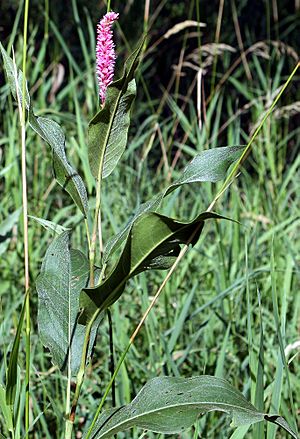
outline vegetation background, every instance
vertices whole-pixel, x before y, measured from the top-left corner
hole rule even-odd
[[[199,243],[188,254],[168,284],[158,304],[147,320],[117,379],[117,404],[128,403],[148,379],[162,374],[187,376],[209,374],[224,377],[257,405],[272,413],[280,412],[292,425],[300,410],[300,377],[299,212],[299,116],[299,74],[264,127],[239,177],[216,206],[218,212],[237,220],[242,224],[226,222],[206,226]],[[121,227],[139,204],[176,177],[178,171],[199,151],[217,146],[245,144],[281,86],[298,61],[299,43],[300,4],[298,0],[141,1],[112,1],[111,7],[121,15],[115,35],[118,56],[117,71],[121,69],[125,58],[145,29],[149,31],[149,40],[138,80],[138,95],[132,115],[129,146],[118,168],[104,184],[103,207],[103,233],[104,242]],[[85,180],[90,194],[94,189],[86,157],[86,125],[97,109],[98,101],[94,69],[95,35],[96,23],[106,10],[104,2],[91,0],[48,1],[30,0],[28,64],[27,71],[33,103],[38,115],[50,115],[64,127],[67,139],[67,154]],[[1,70],[0,97],[0,311],[0,392],[23,298],[23,252],[20,207],[22,203],[18,115]],[[64,380],[51,363],[38,338],[34,284],[47,246],[53,237],[32,219],[29,225],[30,251],[30,273],[32,289],[32,406],[33,438],[63,437]],[[28,128],[27,146],[29,214],[70,227],[78,226],[72,237],[74,245],[83,250],[84,232],[81,215],[71,204],[69,198],[54,181],[50,156],[46,145]],[[112,308],[116,358],[120,356],[164,273],[146,273],[131,281],[126,292]],[[105,321],[100,330],[93,363],[88,370],[79,414],[78,437],[88,417],[94,413],[109,377],[108,329]],[[200,418],[193,430],[183,434],[181,438],[273,438],[286,436],[271,425],[233,431],[228,418],[213,413]],[[172,195],[164,205],[164,212],[189,219],[209,205],[219,185],[206,184],[182,191],[178,203]],[[22,1],[0,2],[0,38],[5,47],[14,47],[18,66],[22,60]],[[117,437],[140,438],[141,431],[130,431]],[[23,364],[20,359],[20,393],[24,392],[22,386]],[[186,20],[200,21],[206,25],[200,28]],[[6,433],[4,422],[0,417],[0,432]],[[146,433],[148,438],[165,436]]]

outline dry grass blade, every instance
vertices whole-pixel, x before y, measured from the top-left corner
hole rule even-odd
[[[183,30],[184,30],[190,27],[206,27],[206,24],[201,22],[199,22],[192,20],[186,20],[182,22],[175,25],[166,32],[163,36],[164,39],[167,39]]]
[[[290,117],[300,113],[300,101],[297,101],[292,104],[287,105],[279,108],[274,112],[274,117],[278,119],[286,117]]]

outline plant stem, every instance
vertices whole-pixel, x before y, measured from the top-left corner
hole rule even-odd
[[[112,387],[116,377],[122,365],[129,350],[146,319],[159,297],[170,277],[171,277],[177,266],[187,251],[190,244],[202,225],[200,223],[190,237],[188,243],[183,247],[174,263],[160,286],[143,316],[130,338],[129,342],[118,362],[118,363],[109,383],[102,398],[99,406],[87,433],[85,439],[89,439],[96,422],[101,411],[105,401]]]
[[[86,217],[84,221],[85,222],[85,226],[87,239],[88,243],[88,249],[90,253],[91,247],[91,242],[89,230],[88,221]]]
[[[71,439],[74,421],[79,397],[84,378],[86,365],[86,361],[88,350],[91,330],[94,323],[99,314],[100,311],[97,311],[93,316],[87,325],[86,330],[82,353],[80,367],[76,379],[76,386],[73,400],[71,410],[69,416],[69,420],[68,418],[66,422],[65,433],[65,439]]]
[[[126,348],[122,354],[117,365],[115,370],[108,385],[102,398],[99,406],[87,433],[85,437],[85,439],[89,439],[95,424],[101,411],[105,401],[108,395],[118,373],[132,344],[131,339],[130,337],[130,340]]]
[[[222,20],[224,5],[224,0],[220,0],[219,3],[219,7],[218,14],[216,31],[215,36],[215,45],[217,46],[219,43],[220,35]],[[214,91],[216,74],[217,58],[218,58],[217,51],[217,47],[215,47],[213,55],[213,64],[212,73],[211,92],[210,91],[211,95]]]
[[[145,35],[148,31],[149,16],[150,6],[150,0],[145,0],[144,15],[144,28],[143,30]]]
[[[93,316],[87,325],[86,329],[84,342],[82,351],[80,367],[76,379],[76,386],[72,404],[68,419],[66,420],[65,431],[65,439],[71,439],[77,406],[80,393],[84,379],[88,349],[89,345],[91,330],[94,323],[100,312],[99,309]],[[88,223],[85,218],[85,224],[88,242],[90,270],[90,287],[94,287],[95,283],[94,270],[96,251],[97,233],[101,204],[101,178],[99,178],[96,188],[96,202],[93,226],[92,236],[90,239]],[[102,278],[105,266],[101,272],[100,279]]]
[[[98,231],[99,247],[99,251],[100,257],[102,260],[103,250],[103,245],[102,228],[101,210],[102,209],[99,209],[98,218]]]
[[[112,378],[115,369],[114,358],[114,348],[113,331],[112,318],[110,309],[108,307],[107,312],[107,313],[109,328],[109,337],[110,357],[110,361],[109,368]],[[113,381],[112,386],[112,407],[116,407],[116,398],[115,385],[115,381]]]
[[[164,287],[172,275],[179,263],[186,253],[189,245],[192,241],[194,237],[199,230],[200,224],[194,231],[187,243],[182,248],[178,256],[155,295],[135,330],[131,336],[128,344],[121,356],[114,372],[101,400],[95,415],[84,439],[89,439],[101,411],[115,379],[124,361],[129,350],[147,317],[160,295]],[[261,122],[248,143],[241,157],[225,181],[221,189],[208,208],[207,211],[211,211],[216,202],[231,183],[233,178],[237,172],[239,167],[247,153],[250,149],[252,144],[266,120],[273,110],[278,101],[295,74],[300,65],[300,61],[298,63],[286,82],[270,108],[266,113]]]
[[[101,204],[101,180],[100,178],[96,188],[96,202],[94,218],[92,235],[90,243],[89,259],[90,267],[90,287],[94,287],[95,283],[94,274],[94,270],[96,251],[97,232],[99,216]]]
[[[110,12],[110,8],[111,0],[108,0],[107,3],[107,13]]]
[[[25,281],[26,306],[26,363],[25,390],[26,394],[25,399],[25,437],[29,438],[29,428],[30,424],[29,420],[30,404],[30,353],[30,337],[31,333],[30,312],[29,278],[29,258],[28,235],[28,213],[27,190],[26,165],[26,70],[27,48],[27,34],[28,24],[29,0],[25,0],[23,37],[23,64],[22,68],[23,70],[22,93],[22,111],[20,115],[21,121],[21,129],[22,159],[21,158],[22,166],[22,190],[23,212],[24,245],[24,259]]]
[[[44,32],[44,36],[45,40],[48,40],[49,36],[49,0],[45,0],[45,17]]]

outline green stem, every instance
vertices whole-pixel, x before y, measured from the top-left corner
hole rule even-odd
[[[90,243],[89,257],[90,269],[90,287],[94,287],[95,283],[94,274],[94,267],[95,263],[96,251],[97,234],[98,224],[99,214],[101,206],[101,181],[100,179],[98,185],[97,183],[96,194],[96,202],[94,218],[92,235]]]
[[[88,349],[89,345],[91,330],[94,323],[99,314],[100,310],[98,310],[93,316],[87,325],[86,330],[81,359],[79,370],[77,374],[76,381],[76,386],[69,418],[67,419],[65,429],[65,439],[71,439],[72,435],[73,426],[74,424],[76,411],[79,397],[81,389],[84,379]]]
[[[218,14],[216,31],[215,36],[215,45],[219,44],[220,35],[222,20],[224,5],[224,0],[220,0],[219,3],[219,7]],[[211,92],[209,93],[213,94],[215,85],[216,71],[218,54],[217,56],[217,48],[214,49],[213,58],[212,78],[211,87]]]
[[[84,379],[88,349],[89,345],[91,331],[93,324],[98,316],[100,311],[99,309],[93,316],[89,322],[86,328],[85,337],[82,351],[80,367],[76,379],[76,386],[71,408],[67,413],[68,417],[66,421],[65,428],[65,439],[71,439],[79,397],[82,386]],[[90,267],[90,286],[94,287],[94,265],[96,248],[97,226],[97,221],[98,215],[100,208],[100,196],[97,195],[96,208],[94,220],[92,239],[90,240],[87,220],[85,220],[86,230],[87,235],[88,239],[89,253]],[[100,193],[100,184],[98,189],[96,194]],[[69,408],[69,403],[67,402],[68,405],[65,406]],[[69,397],[67,391],[67,399]]]
[[[26,300],[26,376],[25,381],[26,379],[26,389],[25,412],[25,421],[26,439],[29,438],[29,433],[30,421],[29,417],[30,409],[30,368],[31,348],[31,344],[30,342],[31,338],[31,334],[30,311],[30,305],[29,288],[28,293]]]
[[[110,356],[109,369],[112,377],[114,373],[115,368],[114,359],[114,345],[113,328],[111,312],[109,308],[107,310],[108,323],[109,327],[109,338]],[[112,407],[116,407],[116,398],[115,383],[113,380],[112,387]]]
[[[110,8],[111,0],[108,0],[107,3],[107,13],[110,12]]]
[[[88,249],[90,253],[91,247],[91,242],[89,230],[89,227],[87,218],[85,218],[84,223],[85,221],[85,226],[87,239],[88,243]]]
[[[29,257],[28,234],[28,215],[27,192],[26,165],[26,102],[25,98],[26,94],[26,70],[27,48],[27,36],[28,24],[29,4],[29,0],[25,0],[24,18],[23,41],[23,67],[22,96],[23,96],[22,103],[21,125],[22,147],[22,189],[23,211],[24,244],[24,254],[25,276],[25,293],[27,294],[26,301],[26,359],[25,392],[25,435],[26,439],[29,438],[29,433],[30,421],[29,417],[30,409],[30,355],[31,357],[30,344],[31,327],[30,318],[30,307],[29,284]]]
[[[202,68],[202,54],[201,37],[200,19],[200,6],[199,1],[196,1],[196,14],[198,25],[198,30],[197,35],[199,54],[199,67]]]
[[[128,344],[125,350],[120,358],[118,363],[109,383],[101,400],[100,404],[97,409],[96,413],[90,426],[85,439],[89,439],[93,429],[101,411],[105,401],[114,383],[116,377],[124,361],[129,350],[145,321],[151,310],[154,306],[165,286],[168,281],[172,275],[179,263],[186,253],[189,247],[189,245],[193,240],[195,236],[198,232],[201,225],[199,225],[194,231],[190,237],[186,245],[184,245],[177,258],[156,293],[132,335],[131,336]]]
[[[85,439],[89,439],[96,422],[101,411],[103,407],[105,401],[112,387],[116,377],[121,367],[130,348],[133,342],[131,338],[127,346],[119,360],[115,370],[106,388],[105,392],[97,409],[96,413],[90,426],[86,436]]]
[[[44,36],[45,40],[48,40],[49,34],[49,0],[45,0],[45,17],[44,32]]]
[[[76,387],[76,391],[78,386],[80,386],[79,391],[75,392],[74,399],[72,405],[72,410],[70,410],[71,406],[70,407],[71,393],[71,365],[70,363],[71,359],[69,354],[68,376],[65,410],[66,417],[65,430],[65,439],[71,439],[73,429],[75,413],[81,385],[82,387],[83,377],[81,379],[81,384],[80,382],[80,378],[82,375],[82,370],[79,370],[77,378]],[[82,369],[82,364],[84,364],[83,369],[85,368],[86,354],[88,346],[90,333],[86,332],[86,337],[84,343],[81,362],[80,369]],[[85,217],[84,223],[85,221],[86,234],[88,242],[88,248],[90,253],[91,243],[88,222]],[[78,393],[76,404],[75,403],[76,393]],[[71,416],[73,410],[74,412],[74,417]]]
[[[91,330],[94,323],[101,310],[97,310],[88,324],[86,328],[85,337],[82,351],[80,367],[76,379],[76,386],[71,408],[68,419],[66,420],[65,429],[65,439],[71,439],[78,401],[84,379],[88,349],[89,345]],[[93,226],[92,236],[90,239],[88,223],[85,218],[85,224],[88,242],[89,252],[90,274],[90,287],[94,287],[95,283],[94,271],[96,251],[97,234],[98,226],[98,222],[101,205],[101,179],[99,179],[96,189],[96,202]],[[100,280],[101,278],[104,270],[102,270]]]

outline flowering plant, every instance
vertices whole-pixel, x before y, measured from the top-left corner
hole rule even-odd
[[[257,409],[238,391],[225,380],[213,376],[181,377],[157,377],[147,383],[132,402],[125,406],[102,410],[120,368],[141,327],[173,272],[190,247],[196,244],[207,222],[229,220],[212,211],[216,202],[230,183],[265,119],[261,123],[246,148],[242,146],[221,147],[201,152],[183,169],[181,176],[153,198],[141,205],[118,234],[110,238],[103,250],[97,251],[97,244],[101,239],[101,181],[111,175],[126,149],[131,109],[136,93],[135,75],[141,61],[145,38],[140,43],[125,63],[122,76],[113,82],[116,55],[111,26],[119,17],[115,12],[108,12],[97,26],[96,70],[99,86],[100,108],[89,123],[87,140],[90,168],[95,180],[96,197],[94,211],[90,206],[89,199],[84,181],[68,161],[65,150],[65,136],[60,126],[52,120],[35,115],[27,88],[21,85],[26,80],[1,45],[1,50],[9,84],[14,97],[24,106],[29,123],[39,136],[49,145],[53,158],[53,166],[56,180],[68,193],[80,211],[86,226],[86,252],[71,247],[72,231],[52,222],[38,219],[41,224],[54,230],[55,236],[45,255],[36,285],[39,302],[38,316],[39,334],[44,346],[49,349],[53,362],[66,376],[65,439],[71,439],[87,365],[91,359],[97,338],[97,332],[105,314],[110,315],[110,307],[120,298],[130,279],[141,273],[152,269],[169,270],[165,280],[157,291],[118,362],[97,409],[91,414],[84,438],[102,439],[111,437],[123,430],[136,426],[155,432],[170,433],[179,433],[190,427],[202,412],[215,410],[224,412],[232,416],[235,425],[251,424],[265,420],[280,425],[294,437],[298,437],[280,416],[269,416]],[[171,193],[185,185],[215,181],[225,180],[221,189],[207,209],[188,221],[160,214],[159,208]],[[10,408],[16,404],[17,383],[16,364],[13,360],[9,363],[6,390],[6,403]],[[17,333],[11,359],[18,351],[20,332]],[[21,328],[25,312],[23,307],[19,327]],[[111,265],[114,255],[118,255],[116,264]],[[72,383],[74,379],[76,384],[72,396]]]
[[[113,22],[117,20],[119,15],[113,12],[108,12],[100,21],[97,27],[97,34],[96,57],[96,70],[98,79],[99,87],[99,92],[102,104],[104,105],[106,94],[107,87],[110,85],[113,79],[116,55],[115,54],[115,46],[113,40],[112,28]]]

